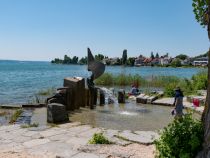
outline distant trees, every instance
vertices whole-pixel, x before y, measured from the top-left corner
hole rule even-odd
[[[156,52],[155,58],[159,58],[159,54],[157,53]]]
[[[64,59],[63,60],[58,58],[55,58],[55,59],[51,61],[51,63],[62,64],[78,64],[78,58],[79,57],[75,56],[71,59],[69,56],[65,55],[64,54]]]
[[[127,61],[127,65],[134,66],[135,60],[135,58],[133,57],[129,57]]]
[[[155,58],[153,52],[151,52],[151,56],[150,56],[153,60]]]
[[[86,57],[82,57],[79,61],[79,64],[83,64],[81,65],[87,64],[87,55]]]
[[[171,62],[171,66],[174,67],[181,67],[182,65],[180,59],[177,58],[175,59]]]
[[[78,62],[78,57],[76,56],[74,56],[71,61],[71,64],[77,64]]]
[[[187,59],[188,57],[188,56],[184,54],[180,54],[175,57],[176,58],[183,60]]]
[[[62,64],[63,62],[64,61],[58,58],[55,58],[55,59],[51,61],[51,63]]]
[[[95,60],[100,61],[101,61],[105,58],[104,55],[100,54],[96,55],[95,56]]]
[[[127,49],[123,50],[122,59],[122,65],[126,65],[127,59],[127,50],[125,50]]]

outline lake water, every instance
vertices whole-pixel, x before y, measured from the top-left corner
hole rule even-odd
[[[23,61],[25,62],[19,61],[6,61],[0,60],[0,104],[11,104],[26,103],[30,101],[38,91],[54,87],[62,87],[63,83],[63,79],[66,77],[70,77],[77,76],[86,77],[90,76],[90,72],[87,71],[87,65],[55,65],[48,62],[37,62]],[[115,74],[123,73],[130,74],[138,74],[145,77],[150,76],[155,76],[159,75],[172,76],[170,75],[186,78],[191,78],[195,74],[204,69],[201,68],[170,68],[148,67],[131,67],[111,66],[106,67],[106,71]]]

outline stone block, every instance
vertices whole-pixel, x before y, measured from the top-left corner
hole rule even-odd
[[[65,108],[65,105],[56,103],[50,103],[52,104],[48,104],[47,107],[47,122],[52,123],[56,123],[69,121],[69,118],[67,112]]]
[[[147,104],[147,99],[150,97],[146,95],[142,97],[139,97],[141,96],[136,97],[136,102],[138,103]]]
[[[64,79],[64,87],[68,87],[70,88],[68,92],[67,93],[67,110],[71,110],[78,109],[85,106],[85,82],[84,78],[78,77],[71,78],[69,77]]]

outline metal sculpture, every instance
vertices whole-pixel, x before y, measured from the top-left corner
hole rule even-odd
[[[105,65],[101,62],[95,60],[92,54],[90,49],[89,48],[87,49],[88,53],[87,63],[88,65],[88,71],[91,71],[92,72],[91,76],[87,79],[87,84],[89,88],[94,88],[94,83],[93,81],[98,78],[104,73],[105,69]]]

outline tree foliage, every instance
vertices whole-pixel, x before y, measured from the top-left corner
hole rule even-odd
[[[153,60],[155,58],[153,52],[151,52],[151,56],[150,56]]]
[[[64,59],[63,60],[58,58],[55,58],[55,59],[51,61],[51,63],[60,64],[77,64],[78,62],[78,58],[79,57],[75,56],[71,59],[68,55],[64,55]]]
[[[129,57],[127,61],[127,65],[134,66],[135,60],[135,58],[133,57]]]
[[[96,55],[95,56],[95,60],[100,61],[101,61],[105,58],[104,55],[100,54]]]
[[[171,62],[171,66],[174,67],[181,67],[182,65],[180,59],[175,59]]]
[[[184,54],[180,54],[175,57],[176,58],[183,60],[187,59],[188,56]]]
[[[195,15],[195,17],[198,23],[200,23],[200,25],[204,26],[204,27],[208,25],[209,20],[207,19],[209,19],[208,14],[208,6],[210,2],[210,0],[193,0],[192,7],[193,5],[193,11]]]
[[[86,57],[82,57],[79,61],[79,64],[87,64],[87,55]]]
[[[122,59],[122,64],[125,65],[127,61],[127,50],[125,50],[127,49],[123,50]]]

